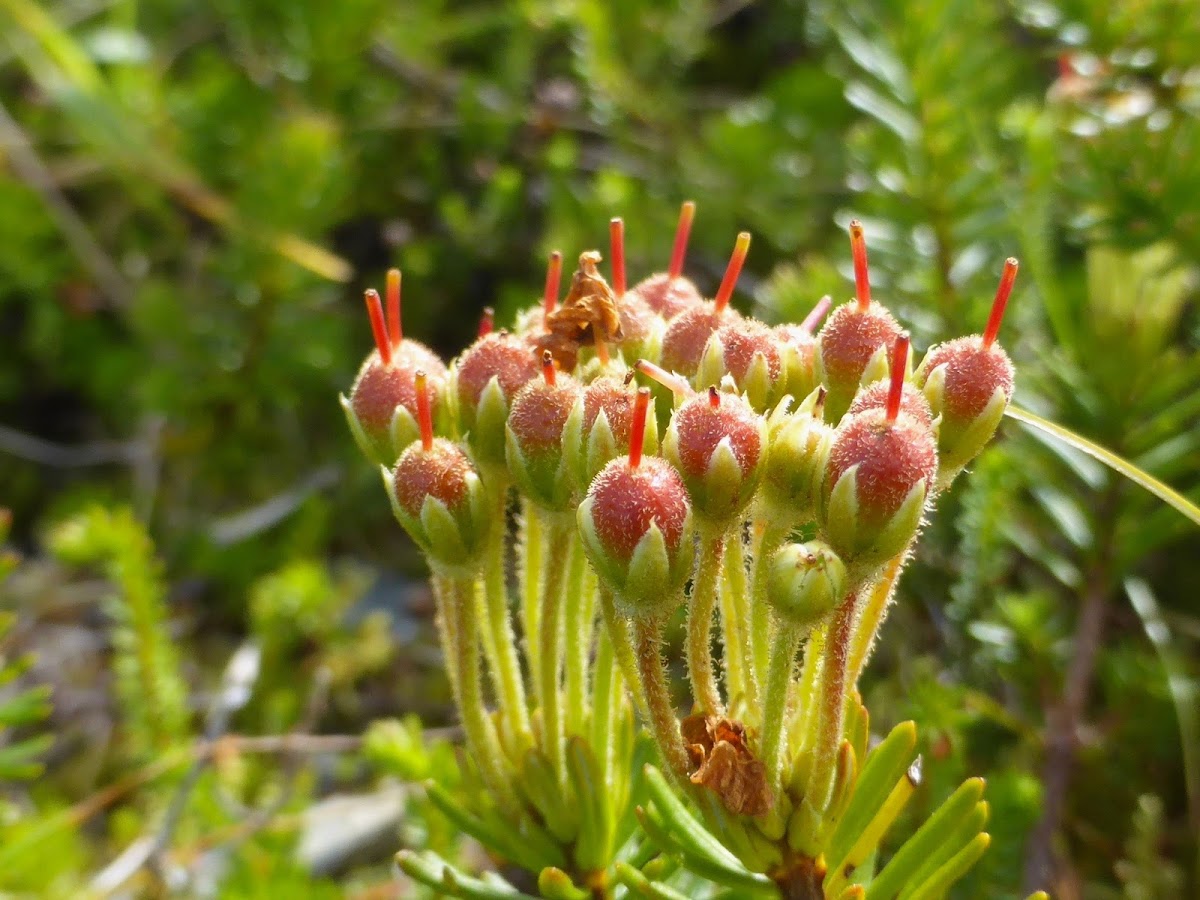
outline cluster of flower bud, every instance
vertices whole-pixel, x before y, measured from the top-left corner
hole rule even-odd
[[[426,348],[400,335],[398,273],[389,273],[386,310],[373,290],[366,297],[376,343],[343,405],[355,437],[369,458],[389,469],[388,486],[398,518],[437,564],[463,566],[479,545],[486,525],[477,521],[477,482],[512,484],[534,504],[551,513],[576,512],[585,548],[597,572],[631,608],[676,591],[689,576],[692,520],[726,527],[744,517],[756,496],[771,517],[790,526],[814,522],[822,541],[852,570],[877,566],[909,548],[929,502],[989,441],[1013,392],[1013,368],[995,338],[1017,267],[1010,259],[985,333],[932,347],[914,372],[907,336],[888,309],[871,298],[862,226],[850,225],[857,297],[835,309],[815,333],[830,304],[825,298],[803,324],[770,327],[740,314],[729,305],[751,238],[740,233],[726,275],[710,301],[681,273],[694,206],[684,204],[669,269],[626,290],[622,221],[611,222],[611,282],[600,272],[600,253],[586,252],[563,300],[558,300],[561,256],[553,255],[542,300],[521,316],[514,331],[493,331],[489,316],[478,339],[447,367]],[[657,416],[639,405],[638,374],[656,381]]]

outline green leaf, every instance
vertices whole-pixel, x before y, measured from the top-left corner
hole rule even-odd
[[[977,862],[990,845],[991,837],[986,833],[981,833],[971,840],[966,846],[940,867],[916,889],[905,895],[905,900],[933,900],[939,898]]]
[[[463,873],[437,854],[430,851],[415,853],[411,851],[402,851],[396,855],[397,865],[410,877],[436,891],[441,896],[449,896],[473,900],[539,900],[497,880],[486,882]]]
[[[851,848],[885,803],[894,786],[905,774],[913,759],[917,735],[915,723],[909,721],[898,724],[881,743],[868,755],[854,788],[853,795],[828,844],[826,860],[839,862],[845,859]]]
[[[1006,412],[1008,416],[1028,426],[1053,436],[1099,461],[1160,499],[1200,526],[1200,508],[1177,491],[1113,452],[1055,423],[1024,409],[1010,405]]]
[[[974,778],[966,781],[950,796],[899,850],[873,880],[868,891],[869,900],[891,899],[917,874],[922,866],[951,840],[959,827],[977,807],[985,787],[984,779]]]
[[[687,900],[687,896],[661,883],[647,878],[643,873],[626,863],[618,862],[615,868],[617,879],[624,885],[636,896],[648,898],[655,900]]]
[[[536,872],[547,866],[567,867],[567,862],[560,848],[546,835],[537,835],[502,826],[488,821],[463,809],[447,792],[431,781],[426,788],[430,800],[456,826],[505,858],[527,870]]]

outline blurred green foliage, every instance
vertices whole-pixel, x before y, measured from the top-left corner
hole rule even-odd
[[[1017,402],[1107,446],[1196,499],[1200,496],[1200,212],[1200,22],[1189,0],[866,0],[809,2],[530,0],[507,4],[439,0],[192,4],[169,0],[0,0],[0,498],[30,559],[1,590],[0,607],[21,617],[16,638],[72,620],[103,639],[117,706],[102,710],[115,741],[64,723],[46,777],[11,792],[18,831],[59,835],[8,889],[68,897],[160,819],[186,756],[225,656],[243,640],[261,650],[261,674],[233,724],[245,734],[276,734],[297,727],[361,734],[370,720],[411,710],[444,717],[441,675],[420,656],[428,629],[416,591],[374,606],[359,601],[373,570],[416,575],[419,568],[345,431],[336,402],[370,343],[359,297],[393,263],[405,270],[405,331],[453,356],[487,304],[503,322],[538,293],[546,252],[603,245],[608,216],[625,216],[633,273],[662,268],[679,200],[700,202],[687,271],[711,292],[736,230],[756,236],[737,302],[771,320],[799,319],[821,294],[849,295],[846,220],[866,220],[876,290],[912,329],[916,345],[981,327],[1003,256],[1019,255],[1023,269],[1003,338],[1019,367]],[[1195,720],[1200,636],[1200,539],[1183,517],[1075,451],[1012,424],[934,519],[867,677],[876,727],[915,717],[926,737],[926,809],[968,774],[988,776],[994,844],[962,895],[1015,897],[1023,881],[1063,896],[1191,896],[1200,890],[1200,752]],[[180,830],[177,868],[215,844],[231,850],[224,896],[353,894],[389,877],[384,865],[319,883],[290,861],[298,810],[332,788],[450,771],[449,759],[422,757],[410,722],[367,732],[368,776],[354,752],[294,785],[286,757],[233,757],[205,772]],[[161,771],[84,817],[78,806],[163,745],[175,748]],[[240,806],[282,791],[284,825],[243,840],[232,835]],[[79,562],[98,564],[115,585],[102,620],[87,606]],[[446,823],[414,813],[409,837],[449,853]],[[332,671],[331,697],[318,721],[305,722],[311,683]],[[47,531],[63,563],[40,553]]]

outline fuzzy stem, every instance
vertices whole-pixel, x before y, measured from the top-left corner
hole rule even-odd
[[[767,510],[761,508],[761,514],[754,522],[754,532],[757,536],[757,546],[752,548],[753,568],[751,586],[750,634],[753,660],[759,682],[763,683],[768,677],[769,657],[772,644],[772,619],[767,598],[768,573],[771,559],[789,532],[789,528]]]
[[[452,611],[452,584],[450,579],[434,574],[432,580],[436,613],[436,628],[446,669],[450,682],[452,695],[457,705],[458,699],[457,667],[455,663],[457,656],[456,644],[457,640],[456,619]]]
[[[722,715],[723,707],[714,672],[711,642],[711,628],[713,615],[717,600],[718,576],[722,568],[725,544],[725,533],[718,527],[706,525],[701,527],[700,550],[690,603],[687,607],[687,667],[694,700],[705,715]]]
[[[722,626],[724,635],[726,667],[726,687],[731,703],[735,697],[740,697],[743,708],[755,708],[758,698],[758,682],[754,672],[750,630],[750,600],[746,576],[741,524],[737,523],[733,531],[733,537],[726,549],[724,564],[724,578],[726,590],[723,594],[722,611]]]
[[[482,776],[504,808],[517,808],[518,802],[512,788],[512,777],[502,762],[505,758],[492,721],[484,704],[480,675],[478,634],[474,626],[474,605],[472,601],[475,591],[474,580],[450,580],[449,611],[456,637],[453,648],[457,687],[457,703],[467,740],[468,748]]]
[[[811,765],[806,798],[815,811],[823,813],[829,805],[833,792],[838,752],[844,728],[847,690],[847,665],[858,597],[856,592],[849,594],[834,613],[825,645],[820,676],[815,697],[818,707],[812,711],[816,714],[814,740],[811,746]]]
[[[569,517],[558,515],[549,522],[548,551],[545,558],[544,585],[540,615],[539,629],[537,634],[541,667],[539,696],[542,712],[543,746],[562,784],[566,784],[565,751],[565,736],[563,726],[563,697],[559,689],[559,674],[562,662],[563,630],[562,615],[567,568],[563,563],[571,549],[572,523]]]
[[[525,652],[531,685],[531,692],[540,703],[540,669],[537,639],[539,615],[539,599],[541,595],[541,572],[544,543],[542,524],[537,508],[527,499],[521,498],[522,509],[518,537],[518,548],[522,626],[524,631]]]
[[[627,621],[618,614],[612,592],[602,585],[599,589],[599,599],[602,617],[623,679],[633,695],[640,715],[644,718],[649,718],[649,711],[645,705],[643,696],[637,689],[639,682],[639,671],[634,647]]]
[[[803,629],[781,622],[777,628],[771,645],[762,721],[762,744],[761,757],[767,769],[768,783],[773,796],[779,797],[782,784],[783,755],[782,742],[788,697],[796,652],[803,635]]]
[[[675,709],[670,697],[661,650],[663,621],[659,618],[640,617],[633,620],[640,682],[649,714],[649,723],[662,759],[668,770],[686,780],[689,767],[688,755],[681,735]]]
[[[584,583],[588,568],[580,539],[573,529],[566,589],[565,612],[565,677],[566,703],[566,730],[568,734],[583,735],[587,703],[588,662],[594,610]]]
[[[851,688],[855,686],[869,658],[880,628],[883,622],[908,553],[907,549],[887,563],[882,573],[869,589],[858,619],[850,652],[848,668],[848,683]]]
[[[613,700],[619,701],[621,676],[617,669],[613,645],[607,631],[602,629],[599,634],[591,708],[591,745],[597,759],[598,769],[598,782],[601,787],[599,802],[604,813],[605,842],[610,853],[613,840],[614,809],[619,809],[623,799],[613,796],[612,786],[616,763],[616,724],[617,707]]]
[[[485,565],[485,590],[488,630],[490,634],[490,652],[489,659],[500,702],[500,712],[517,743],[522,750],[532,746],[532,737],[515,637],[509,614],[506,555],[507,483],[494,483],[494,516]]]

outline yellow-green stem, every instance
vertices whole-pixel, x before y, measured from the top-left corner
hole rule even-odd
[[[815,696],[816,708],[812,711],[816,716],[814,738],[811,748],[811,765],[806,796],[814,810],[824,813],[832,797],[838,752],[844,727],[847,690],[846,682],[848,658],[857,605],[857,592],[851,592],[833,614],[825,644],[820,676]]]
[[[474,580],[456,579],[451,582],[449,612],[454,622],[454,665],[456,670],[457,702],[469,750],[485,782],[496,796],[502,808],[517,809],[518,802],[512,788],[513,780],[491,718],[484,704],[480,675],[478,633],[474,627]]]
[[[559,689],[559,676],[562,660],[563,634],[562,612],[567,569],[563,562],[569,553],[574,527],[572,519],[564,515],[555,515],[549,522],[548,547],[544,561],[543,592],[537,636],[540,660],[540,683],[539,698],[542,713],[543,747],[561,783],[566,784],[564,721],[563,716],[563,696]]]
[[[711,638],[712,619],[717,600],[718,582],[724,556],[725,532],[719,526],[706,525],[701,527],[700,550],[691,598],[687,606],[687,667],[694,700],[705,715],[720,715],[724,710],[716,680],[712,655]]]
[[[587,708],[587,677],[594,608],[585,589],[585,577],[589,570],[578,533],[572,530],[569,570],[567,576],[565,610],[565,653],[566,731],[572,735],[583,735]]]
[[[494,499],[492,533],[489,539],[484,576],[488,627],[485,645],[499,700],[500,713],[517,745],[516,749],[521,752],[532,746],[532,738],[515,636],[510,618],[507,585],[506,545],[507,527],[507,485],[498,481],[493,485]]]
[[[634,698],[639,714],[644,718],[649,718],[649,711],[645,706],[643,693],[638,689],[640,675],[635,650],[628,623],[617,611],[613,594],[607,587],[600,586],[598,591],[601,614],[624,682]]]
[[[851,649],[848,667],[848,682],[851,688],[855,686],[868,660],[886,613],[909,551],[907,549],[890,561],[865,595]]]
[[[762,717],[762,743],[761,758],[767,769],[768,784],[774,797],[779,798],[782,783],[782,772],[784,759],[782,740],[787,714],[788,696],[797,648],[803,635],[803,630],[790,624],[781,622],[776,629],[771,648]]]
[[[459,703],[459,695],[457,679],[456,617],[451,606],[453,589],[451,579],[434,573],[432,580],[436,611],[436,629],[438,633],[441,650],[455,703]]]
[[[722,594],[722,625],[726,666],[726,681],[727,695],[732,705],[737,697],[743,709],[754,709],[758,701],[758,681],[755,675],[750,634],[750,602],[746,575],[741,523],[733,529],[732,538],[726,546],[724,562],[724,590]]]
[[[517,550],[520,568],[519,572],[522,625],[524,632],[525,652],[530,681],[531,693],[540,700],[540,665],[537,640],[541,589],[541,575],[544,538],[540,512],[534,504],[526,498],[522,498]]]
[[[689,766],[688,756],[681,735],[674,705],[671,700],[661,651],[663,620],[656,617],[633,619],[639,677],[649,715],[649,724],[664,764],[668,770],[678,777],[686,780]]]
[[[756,545],[752,548],[753,569],[751,587],[751,626],[750,631],[753,660],[760,685],[768,679],[769,657],[772,645],[772,619],[767,598],[767,576],[771,558],[786,537],[790,529],[786,525],[780,524],[780,517],[771,516],[768,510],[762,509],[761,518],[756,518],[752,527]]]

